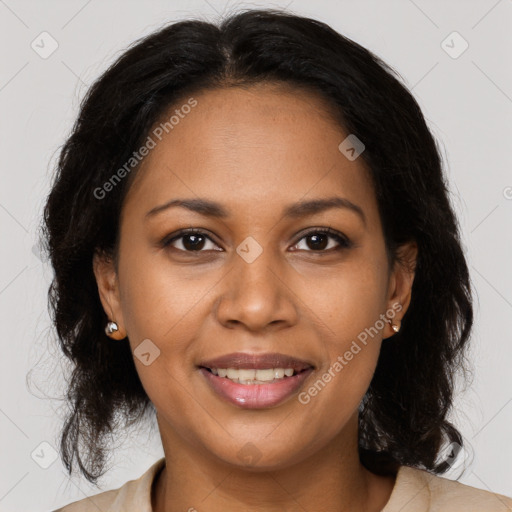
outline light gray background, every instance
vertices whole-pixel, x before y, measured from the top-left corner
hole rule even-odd
[[[45,470],[39,464],[52,462],[52,450],[43,441],[57,449],[64,388],[63,368],[51,329],[46,306],[46,294],[52,269],[37,256],[37,228],[58,150],[69,131],[86,88],[129,43],[171,21],[192,15],[215,21],[221,13],[240,7],[288,7],[293,12],[318,18],[376,53],[398,70],[419,102],[435,136],[441,141],[455,208],[459,216],[477,300],[471,359],[474,365],[474,379],[469,390],[457,394],[453,419],[472,448],[465,462],[467,468],[460,482],[512,496],[512,449],[510,441],[512,418],[512,376],[509,371],[512,352],[512,273],[510,265],[512,250],[512,206],[511,137],[512,88],[510,67],[512,0],[434,1],[421,0],[367,1],[288,0],[274,3],[242,3],[211,0],[181,1],[46,1],[0,0],[0,109],[1,184],[0,191],[0,327],[1,331],[0,384],[0,511],[46,511],[100,491],[78,477],[68,479],[58,458]],[[114,488],[139,475],[163,453],[157,431],[146,428],[115,441],[119,448],[112,457],[113,470],[104,477],[102,490]],[[43,60],[30,46],[44,30],[50,33],[60,46],[51,56]],[[470,47],[455,59],[444,50],[458,54],[465,44],[451,32],[457,31]],[[447,475],[454,479],[460,474],[460,468]]]

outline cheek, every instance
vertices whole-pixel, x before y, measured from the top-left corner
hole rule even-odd
[[[321,286],[315,288],[313,293],[309,290],[308,302],[316,318],[320,319],[320,328],[324,330],[326,361],[319,373],[322,380],[332,391],[325,393],[325,399],[334,405],[345,402],[349,409],[356,406],[364,395],[373,375],[379,356],[382,339],[382,332],[386,324],[382,318],[386,308],[386,277],[379,262],[370,258],[354,265],[347,265],[329,279],[322,282]],[[320,382],[316,388],[323,389]]]
[[[168,410],[170,404],[185,417],[192,407],[189,394],[185,392],[183,383],[192,369],[187,349],[194,338],[199,324],[194,320],[199,308],[193,308],[204,294],[204,287],[188,286],[180,277],[178,272],[156,258],[127,250],[119,265],[123,315],[138,375],[149,398],[159,411]],[[179,423],[180,418],[176,417],[173,422]]]
[[[175,403],[180,403],[180,410],[184,411],[191,406],[186,400],[181,404],[180,399],[189,396],[183,392],[183,384],[195,370],[191,347],[196,339],[201,339],[201,328],[210,311],[208,297],[204,294],[216,283],[214,278],[210,284],[203,278],[193,279],[181,269],[170,264],[163,255],[157,257],[135,249],[131,251],[126,249],[124,259],[120,260],[119,267],[122,295],[122,309],[130,344],[138,374],[149,397],[158,408],[162,395],[167,401],[171,397]],[[144,359],[137,356],[141,353],[150,353],[150,365],[145,365]]]
[[[161,344],[168,338],[175,339],[176,334],[185,329],[189,316],[193,316],[193,306],[199,303],[207,288],[203,282],[184,280],[180,270],[171,266],[163,257],[151,255],[142,251],[126,251],[127,256],[120,262],[120,272],[122,308],[127,330],[131,340],[150,338]]]
[[[312,315],[320,320],[334,339],[339,341],[342,345],[366,329],[374,326],[386,308],[387,281],[380,261],[370,258],[364,259],[356,256],[352,261],[348,261],[334,270],[332,268],[313,278],[305,279],[301,286],[301,292],[305,303],[311,311]]]

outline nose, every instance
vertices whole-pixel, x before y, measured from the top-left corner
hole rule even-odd
[[[289,327],[297,323],[298,315],[296,303],[296,297],[292,290],[291,284],[284,274],[285,265],[276,262],[271,251],[265,249],[254,261],[248,262],[238,254],[234,252],[232,267],[223,281],[214,309],[218,321],[227,328],[233,328],[239,326],[253,332],[259,332]]]

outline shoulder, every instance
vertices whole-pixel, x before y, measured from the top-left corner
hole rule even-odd
[[[451,512],[459,512],[463,510],[467,512],[512,512],[512,499],[506,496],[477,488],[419,469],[405,466],[400,466],[393,491],[388,502],[382,512],[395,512],[403,509],[409,512],[432,512],[436,511]]]
[[[98,510],[115,512],[119,511],[126,512],[151,512],[151,488],[155,477],[165,464],[165,458],[162,458],[157,461],[144,473],[138,479],[128,481],[122,486],[116,489],[106,491],[69,504],[52,512],[89,512]]]
[[[451,505],[464,506],[466,511],[497,511],[512,512],[512,499],[506,496],[495,493],[463,484],[457,481],[447,479],[439,476],[436,476],[429,481],[429,486],[433,504]]]

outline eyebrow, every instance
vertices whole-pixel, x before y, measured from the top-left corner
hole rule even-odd
[[[284,208],[282,218],[301,218],[309,215],[313,215],[333,208],[348,209],[356,213],[366,226],[366,217],[362,208],[346,198],[335,196],[328,198],[322,198],[305,201],[300,201]],[[223,219],[229,218],[230,214],[221,204],[207,199],[199,198],[192,198],[188,199],[174,199],[155,207],[146,213],[146,218],[152,217],[172,207],[181,207],[200,214],[206,216]]]

